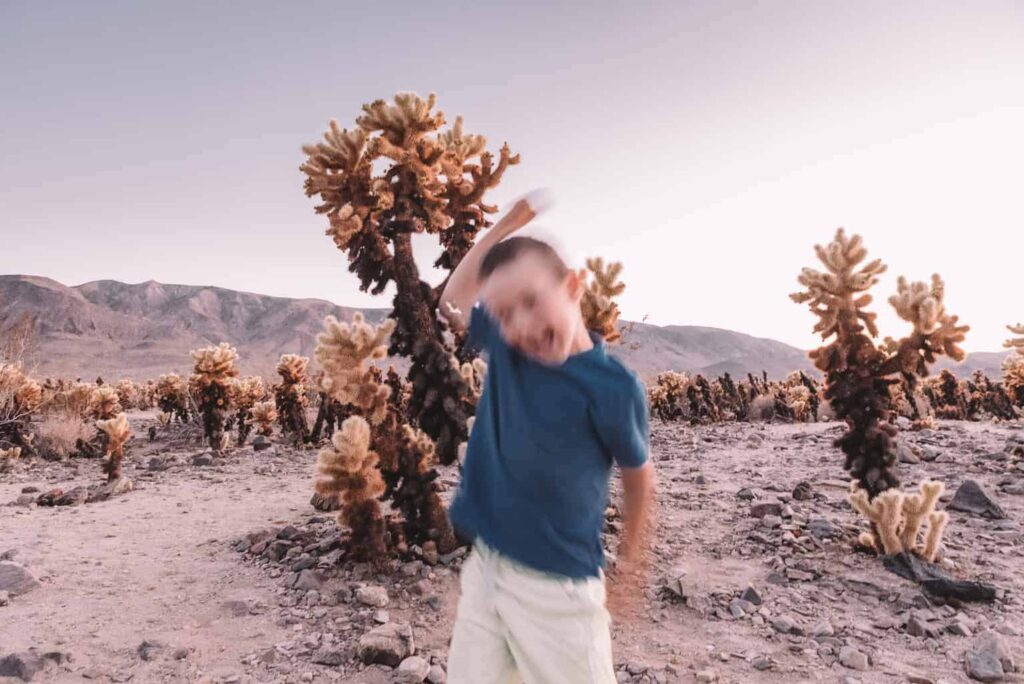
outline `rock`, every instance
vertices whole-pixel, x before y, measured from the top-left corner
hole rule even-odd
[[[40,583],[25,567],[18,563],[11,561],[0,561],[0,591],[5,591],[11,596],[18,596],[29,592],[39,587]]]
[[[765,655],[759,655],[751,662],[755,670],[764,671],[771,669],[773,665],[771,658]]]
[[[771,623],[774,629],[779,632],[785,634],[794,634],[799,635],[803,633],[801,628],[795,620],[795,619],[788,615],[781,615],[772,619]]]
[[[813,573],[808,572],[796,569],[797,568],[786,568],[786,574],[787,578],[794,581],[812,581],[814,577]]]
[[[696,673],[696,681],[703,683],[709,683],[716,682],[718,679],[717,674],[712,670],[701,670]]]
[[[40,495],[36,500],[37,505],[42,506],[69,506],[85,504],[89,497],[89,490],[85,487],[76,487],[66,492],[58,488],[49,491]]]
[[[387,624],[390,620],[390,616],[387,610],[379,609],[374,612],[373,619],[377,624]]]
[[[430,672],[430,664],[426,659],[417,656],[413,656],[404,659],[399,665],[396,671],[396,682],[407,684],[419,684],[425,681]]]
[[[16,677],[24,681],[30,681],[34,675],[44,668],[46,662],[35,651],[31,650],[26,652],[11,654],[0,659],[0,677]]]
[[[911,616],[907,623],[906,629],[908,634],[915,637],[936,638],[941,634],[941,630],[930,622],[918,616]]]
[[[136,652],[143,661],[151,661],[166,647],[163,643],[156,641],[143,640],[136,649]]]
[[[322,586],[324,581],[322,575],[315,570],[308,569],[300,571],[291,587],[299,591],[319,590]]]
[[[767,576],[765,580],[768,584],[779,585],[784,585],[788,584],[787,578],[782,574],[776,571],[771,571]]]
[[[301,532],[295,525],[287,525],[278,531],[277,536],[278,539],[287,540],[292,540],[300,536]]]
[[[147,469],[151,471],[160,471],[167,470],[169,466],[165,460],[161,458],[157,457],[153,457],[148,460]]]
[[[782,508],[780,503],[776,502],[762,502],[760,503],[752,504],[750,510],[751,517],[758,518],[763,518],[769,515],[777,517],[781,520],[781,512]]]
[[[782,517],[779,515],[766,515],[761,518],[761,522],[762,526],[772,529],[776,528],[781,527],[782,523]]]
[[[730,612],[736,619],[741,618],[748,614],[752,614],[756,611],[756,607],[751,603],[739,598],[735,598],[730,602],[729,607]]]
[[[29,485],[24,487],[20,491],[24,494],[28,494],[39,493],[39,487]]]
[[[222,602],[221,607],[230,614],[235,617],[241,617],[249,614],[249,605],[246,601],[238,600],[230,600]]]
[[[264,435],[257,435],[252,442],[253,451],[258,452],[263,451],[272,447],[273,445],[271,441]]]
[[[365,586],[357,589],[355,593],[356,599],[361,603],[365,605],[380,608],[386,607],[389,603],[389,597],[386,589],[380,586]]]
[[[740,595],[740,599],[748,602],[756,606],[760,606],[762,603],[762,599],[758,592],[752,587],[746,587]]]
[[[437,565],[439,561],[439,556],[435,542],[431,541],[428,541],[423,544],[422,555],[424,562],[431,566]]]
[[[741,488],[736,494],[736,498],[743,501],[750,501],[754,499],[755,495],[753,491],[749,488]]]
[[[947,504],[947,508],[970,513],[993,519],[1003,519],[1007,517],[1003,510],[982,488],[975,480],[965,480],[957,490],[952,500]]]
[[[365,664],[381,664],[396,668],[406,658],[412,655],[415,651],[412,631],[409,626],[396,623],[389,623],[372,629],[361,637],[358,642],[358,655]]]
[[[854,648],[849,646],[843,646],[840,650],[839,661],[845,667],[859,671],[865,671],[869,669],[870,665],[868,657],[865,654]]]
[[[824,620],[818,623],[811,631],[812,637],[830,637],[834,636],[834,629],[830,621]]]
[[[214,459],[212,452],[201,452],[192,456],[191,460],[191,464],[195,466],[200,466],[200,467],[213,465]]]
[[[277,539],[270,543],[261,554],[273,561],[279,561],[283,559],[293,544],[286,540]]]
[[[310,501],[311,506],[317,510],[327,512],[339,510],[341,507],[339,500],[333,496],[326,497],[318,493],[314,493]]]
[[[411,589],[413,593],[421,596],[429,594],[431,590],[431,585],[429,581],[425,579],[421,579],[412,585]]]
[[[299,572],[317,565],[317,559],[309,555],[304,555],[294,562],[291,566],[291,570],[294,572]]]
[[[0,607],[8,606],[9,602],[10,596],[8,591],[2,590],[0,593]]]
[[[972,645],[971,649],[966,655],[966,666],[968,675],[973,679],[984,682],[994,682],[1003,681],[1007,673],[1013,673],[1016,669],[1016,664],[1013,660],[1009,650],[996,632],[988,631],[979,635]]]
[[[832,523],[826,519],[822,518],[812,518],[807,525],[807,531],[812,535],[819,538],[826,538],[835,537],[840,534],[840,530]]]
[[[188,657],[189,653],[189,649],[185,647],[177,647],[173,652],[171,657],[175,660],[182,660]]]
[[[813,499],[813,489],[811,484],[806,481],[800,481],[795,487],[792,493],[792,498],[797,501],[804,501]]]
[[[427,681],[433,684],[445,684],[446,680],[446,672],[439,664],[433,664],[430,669],[427,676]]]
[[[896,448],[898,457],[900,463],[909,464],[915,464],[919,463],[921,459],[915,454],[911,447],[901,442],[898,443]]]
[[[313,663],[331,666],[338,666],[344,664],[347,659],[347,655],[344,650],[335,648],[325,648],[319,650],[313,655],[311,659]]]

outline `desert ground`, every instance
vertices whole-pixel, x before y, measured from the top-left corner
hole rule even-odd
[[[315,510],[310,503],[316,451],[277,444],[259,452],[247,445],[216,458],[174,426],[147,437],[156,413],[134,411],[129,415],[135,434],[126,451],[125,470],[135,489],[107,500],[72,506],[39,506],[35,501],[45,492],[101,482],[98,460],[29,461],[0,476],[0,578],[20,588],[0,595],[0,672],[39,682],[348,682],[443,681],[447,646],[456,607],[461,554],[397,560],[385,573],[343,561],[335,515]],[[1016,681],[1024,654],[1024,542],[1019,521],[1024,513],[1024,426],[1014,423],[942,421],[938,429],[903,433],[902,480],[908,487],[929,476],[945,482],[944,509],[963,480],[975,480],[1006,514],[1001,519],[952,510],[942,563],[955,576],[996,586],[995,600],[971,604],[941,599],[885,569],[880,558],[853,549],[857,534],[867,527],[849,506],[841,453],[831,445],[840,424],[735,423],[704,426],[655,422],[650,440],[658,475],[656,526],[642,612],[613,628],[617,675],[620,682],[907,682]],[[441,479],[449,495],[458,479],[457,470],[443,468]],[[613,550],[618,520],[610,510],[607,544]]]

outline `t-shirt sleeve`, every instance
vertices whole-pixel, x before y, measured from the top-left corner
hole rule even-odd
[[[493,319],[480,304],[476,304],[471,310],[466,342],[466,346],[479,351],[489,350],[498,334],[497,325]]]
[[[613,460],[619,467],[634,468],[644,465],[648,459],[649,449],[649,418],[646,391],[642,382],[634,374],[630,373],[628,386],[624,387],[620,391],[610,392],[599,400],[599,407],[595,415],[598,434]]]

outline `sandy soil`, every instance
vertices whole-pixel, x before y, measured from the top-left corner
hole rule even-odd
[[[136,433],[125,469],[136,490],[103,502],[56,508],[14,504],[26,486],[47,489],[99,482],[99,462],[37,463],[0,476],[0,553],[27,567],[43,584],[0,608],[0,657],[32,648],[67,653],[71,660],[38,673],[32,681],[243,682],[335,681],[372,683],[396,681],[391,668],[361,663],[356,645],[367,631],[383,622],[412,627],[417,654],[443,667],[457,595],[458,557],[432,566],[409,558],[378,576],[365,567],[335,563],[330,553],[338,531],[332,517],[309,506],[315,453],[278,446],[257,454],[248,446],[209,466],[191,464],[201,445],[174,445],[169,434],[151,443],[144,435],[154,416],[136,413],[131,416]],[[919,462],[900,466],[908,485],[927,475],[945,481],[951,494],[966,477],[977,480],[1006,510],[1008,520],[992,520],[953,511],[945,556],[955,574],[992,583],[1001,590],[994,603],[952,605],[930,598],[916,585],[884,570],[879,559],[850,550],[861,523],[847,505],[841,455],[829,444],[840,426],[739,424],[699,427],[655,424],[651,441],[660,479],[657,534],[643,616],[613,629],[620,681],[655,682],[845,682],[968,681],[963,661],[982,631],[993,630],[1021,666],[1024,628],[1021,593],[1024,584],[1024,542],[1018,522],[1024,510],[1021,466],[1004,450],[1022,436],[1021,426],[947,422],[937,431],[906,434]],[[300,540],[294,553],[277,561],[247,549],[259,530]],[[384,587],[388,606],[367,605],[353,596],[361,587]],[[781,516],[752,517],[752,505],[778,502]],[[813,499],[793,500],[791,494],[800,481],[810,482]],[[759,607],[734,601],[750,586],[763,601]],[[446,471],[442,477],[451,487],[456,474]]]

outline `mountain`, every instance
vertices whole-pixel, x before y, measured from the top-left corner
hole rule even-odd
[[[127,375],[139,379],[174,371],[185,374],[191,371],[191,349],[227,341],[239,349],[241,373],[277,377],[274,369],[281,353],[296,353],[312,357],[318,333],[327,314],[346,321],[358,310],[374,323],[384,320],[389,309],[359,309],[339,306],[323,300],[274,297],[210,286],[162,284],[152,280],[134,285],[106,279],[71,287],[44,277],[24,275],[0,275],[0,331],[5,330],[26,314],[35,318],[39,343],[35,375],[93,378],[99,375],[112,381]],[[622,344],[611,347],[613,353],[645,378],[669,369],[715,376],[728,372],[735,377],[766,370],[771,378],[779,378],[796,369],[812,370],[805,351],[777,341],[716,328],[673,325],[664,327],[627,322]],[[976,353],[952,367],[958,375],[981,368],[995,378],[1005,353]]]

